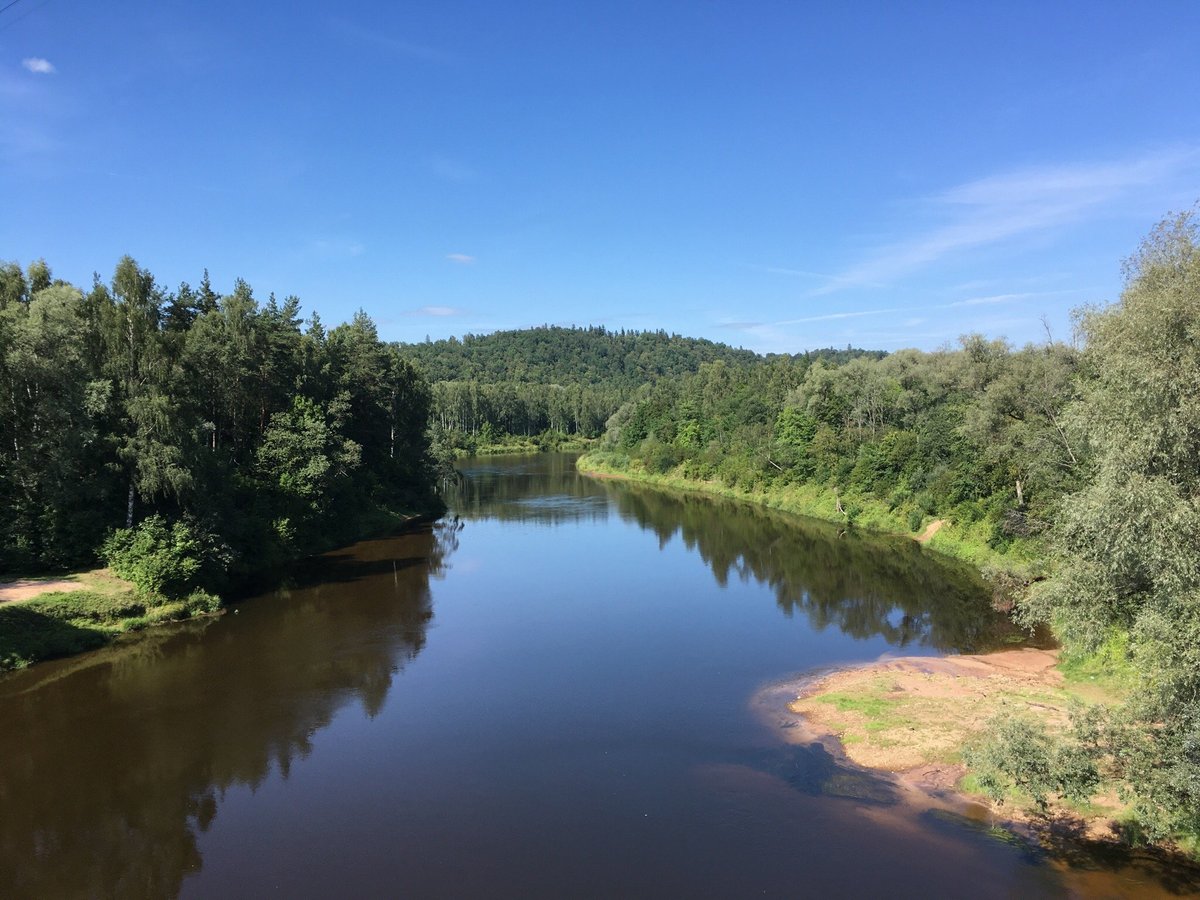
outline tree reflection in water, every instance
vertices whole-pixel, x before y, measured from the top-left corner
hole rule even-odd
[[[465,516],[551,525],[580,520],[602,521],[612,513],[655,533],[662,547],[678,536],[688,548],[698,552],[722,587],[735,578],[770,585],[785,616],[801,612],[818,631],[833,626],[855,638],[881,637],[894,647],[927,646],[946,652],[979,652],[1023,640],[1026,636],[992,608],[992,593],[972,567],[928,551],[910,539],[872,535],[743,503],[697,494],[664,491],[624,481],[590,478],[576,473],[573,456],[558,454],[535,457],[472,460],[463,465],[463,477],[450,493],[450,506]]]
[[[48,663],[0,682],[0,897],[165,897],[179,894],[184,877],[202,866],[195,839],[218,815],[223,793],[238,784],[258,788],[275,768],[285,780],[294,761],[311,753],[313,735],[331,722],[338,710],[357,699],[371,717],[381,710],[396,674],[423,649],[432,612],[429,578],[441,574],[458,542],[455,527],[440,524],[388,539],[369,541],[321,558],[297,574],[291,586],[239,607],[237,616],[151,632],[132,642],[80,658]]]

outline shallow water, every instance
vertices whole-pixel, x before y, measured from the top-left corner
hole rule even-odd
[[[750,705],[762,685],[821,667],[902,652],[907,655],[990,649],[1013,638],[976,576],[904,540],[866,539],[749,507],[579,477],[567,455],[470,460],[445,521],[397,537],[360,543],[296,569],[289,587],[243,602],[221,619],[157,631],[124,645],[0,679],[0,897],[512,896],[1057,896],[1074,891],[1131,896],[1152,886],[1136,869],[1091,870],[1085,883],[1017,842],[997,839],[966,819],[905,814],[888,782],[846,769],[819,746],[788,746]]]

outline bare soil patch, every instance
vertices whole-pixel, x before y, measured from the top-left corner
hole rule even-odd
[[[805,718],[815,729],[838,737],[849,760],[869,768],[908,773],[926,772],[921,778],[942,785],[956,772],[961,775],[957,757],[964,743],[982,730],[988,721],[1003,712],[1033,712],[1043,721],[1066,723],[1069,694],[1062,688],[1062,676],[1055,668],[1057,657],[1053,651],[1024,649],[980,656],[914,657],[885,660],[869,666],[836,672],[822,678],[792,704],[791,709]]]
[[[71,591],[83,589],[107,595],[125,594],[135,589],[133,584],[116,576],[109,568],[100,568],[71,574],[63,578],[46,578],[30,577],[13,579],[6,582],[0,582],[0,604],[28,600],[46,593]]]
[[[50,580],[26,579],[19,579],[9,582],[0,582],[0,603],[14,602],[30,599],[44,593],[63,591],[71,591],[80,589],[85,586],[78,582],[64,579]]]
[[[931,540],[941,529],[949,523],[945,520],[938,519],[930,523],[916,539],[920,543],[924,544]]]

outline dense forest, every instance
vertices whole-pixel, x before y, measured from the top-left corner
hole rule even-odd
[[[568,436],[595,438],[602,434],[608,418],[628,399],[658,381],[696,372],[704,364],[720,363],[743,371],[764,361],[758,354],[702,339],[687,338],[660,331],[610,331],[601,326],[569,327],[545,326],[398,346],[401,353],[419,366],[432,383],[432,424],[436,443],[452,450],[475,451],[508,437],[539,438],[542,447]],[[805,361],[817,355],[840,362],[866,351],[823,350],[797,356]]]
[[[1067,734],[1050,735],[1033,721],[995,722],[989,743],[976,754],[982,785],[1043,800],[1048,795],[1085,798],[1102,783],[1114,784],[1131,806],[1130,836],[1200,835],[1200,432],[1200,241],[1193,215],[1164,220],[1126,265],[1126,285],[1119,302],[1109,307],[1078,310],[1076,343],[1017,347],[972,334],[956,348],[929,353],[911,350],[834,365],[733,367],[706,363],[698,372],[661,381],[623,406],[610,421],[601,447],[582,464],[716,490],[729,489],[786,507],[823,506],[832,517],[914,532],[935,517],[957,534],[950,546],[1019,576],[1008,580],[1021,622],[1051,624],[1069,662],[1123,687],[1125,703],[1079,709]]]
[[[592,438],[600,435],[608,418],[637,388],[658,378],[696,370],[702,362],[720,359],[742,367],[756,362],[756,355],[705,340],[684,338],[663,332],[609,331],[601,327],[573,328],[546,326],[399,346],[400,352],[419,366],[431,381],[434,437],[437,445],[452,451],[474,451],[510,436],[539,437],[542,447],[568,436]]]
[[[215,292],[206,271],[197,288],[184,284],[169,292],[128,256],[119,262],[110,282],[97,281],[86,291],[54,278],[44,262],[0,268],[0,571],[50,570],[90,564],[100,551],[111,562],[135,570],[156,589],[179,593],[195,586],[219,586],[226,574],[252,571],[343,541],[395,520],[397,510],[434,508],[433,474],[428,445],[429,387],[414,365],[381,339],[365,313],[326,333],[316,313],[303,323],[297,298],[259,300],[241,279],[226,296]],[[152,557],[160,571],[147,572]]]
[[[1054,502],[1079,479],[1078,447],[1061,426],[1062,409],[1074,395],[1080,359],[1077,349],[1057,342],[1015,350],[1005,342],[973,335],[963,338],[958,349],[933,352],[906,350],[885,356],[861,355],[840,365],[825,359],[775,361],[741,371],[719,363],[703,365],[698,372],[662,381],[621,408],[609,421],[601,457],[609,464],[703,482],[711,480],[748,491],[778,491],[794,486],[823,486],[852,522],[870,505],[890,513],[895,529],[916,531],[931,516],[948,517],[978,541],[1000,551],[1046,529]]]

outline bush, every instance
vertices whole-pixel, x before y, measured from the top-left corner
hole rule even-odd
[[[184,601],[185,607],[189,615],[197,615],[212,614],[218,612],[223,604],[220,597],[197,588]]]
[[[101,548],[102,555],[116,574],[132,582],[144,592],[173,598],[182,596],[203,583],[209,583],[223,576],[230,561],[229,549],[215,537],[193,521],[181,520],[169,525],[162,516],[156,515],[148,518],[133,528],[118,530],[112,533]]]
[[[980,787],[995,800],[1002,801],[1017,795],[1027,796],[1039,812],[1046,813],[1052,795],[1079,802],[1087,800],[1098,787],[1099,777],[1091,758],[1077,744],[1054,741],[1040,724],[1019,716],[1003,715],[992,721],[983,740],[975,746],[964,750],[964,761],[973,772]]]

